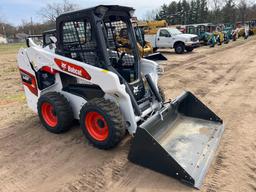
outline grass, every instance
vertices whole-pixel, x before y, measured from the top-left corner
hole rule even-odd
[[[0,44],[0,54],[5,53],[17,53],[20,48],[22,47],[26,47],[25,43],[11,43],[9,44]]]

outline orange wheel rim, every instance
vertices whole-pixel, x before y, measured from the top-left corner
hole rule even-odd
[[[94,139],[98,141],[102,141],[106,140],[109,134],[109,129],[107,123],[105,119],[102,115],[97,112],[88,112],[86,115],[85,120],[85,124],[87,129],[89,133]]]
[[[56,114],[55,114],[53,105],[47,102],[44,102],[41,107],[41,110],[44,121],[51,127],[55,127],[57,125],[58,121]]]

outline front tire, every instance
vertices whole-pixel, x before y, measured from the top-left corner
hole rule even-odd
[[[174,48],[177,55],[178,54],[183,54],[185,49],[185,45],[182,43],[177,43]]]
[[[44,127],[50,132],[58,134],[61,133],[66,132],[70,127],[74,118],[72,109],[69,104],[69,103],[65,97],[59,93],[55,92],[49,92],[39,98],[37,107],[40,120]]]
[[[125,128],[125,122],[118,106],[114,103],[109,100],[102,98],[95,98],[85,104],[82,108],[80,114],[80,125],[85,136],[94,146],[100,149],[109,149],[114,147],[121,141],[125,134],[126,129]]]
[[[186,47],[186,51],[188,52],[192,52],[194,48],[192,47]]]

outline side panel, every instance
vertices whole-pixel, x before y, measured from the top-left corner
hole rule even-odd
[[[172,36],[170,39],[169,43],[170,45],[169,46],[170,48],[174,48],[175,41],[175,37]]]
[[[171,47],[170,43],[171,45],[170,41],[171,43],[171,37],[167,37],[157,36],[157,38],[156,43],[157,47],[166,48],[170,48]]]
[[[27,102],[29,108],[36,113],[37,113],[37,105],[38,97],[40,94],[40,90],[38,90],[37,86],[37,82],[35,73],[31,67],[31,66],[26,54],[26,50],[22,48],[19,51],[17,58],[18,66],[20,71],[22,83],[23,85],[26,98]]]

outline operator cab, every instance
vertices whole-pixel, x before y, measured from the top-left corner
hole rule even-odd
[[[129,7],[117,6],[104,6],[102,5],[97,7],[65,13],[59,16],[56,21],[56,35],[57,39],[56,48],[56,53],[85,63],[97,67],[108,70],[118,75],[120,82],[126,86],[126,90],[130,96],[133,95],[132,101],[137,111],[139,111],[136,102],[141,103],[145,94],[144,83],[141,76],[140,67],[141,59],[139,55],[136,38],[132,24],[130,20],[134,9]]]
[[[134,10],[128,7],[114,6],[98,6],[96,7],[63,14],[57,18],[57,53],[76,60],[84,62],[91,65],[109,70],[109,66],[110,64],[129,84],[139,79],[139,64],[140,60],[136,45],[136,41],[131,22],[130,21],[130,13]],[[128,46],[132,50],[128,53],[125,51]],[[122,39],[126,39],[126,44],[122,44]]]

